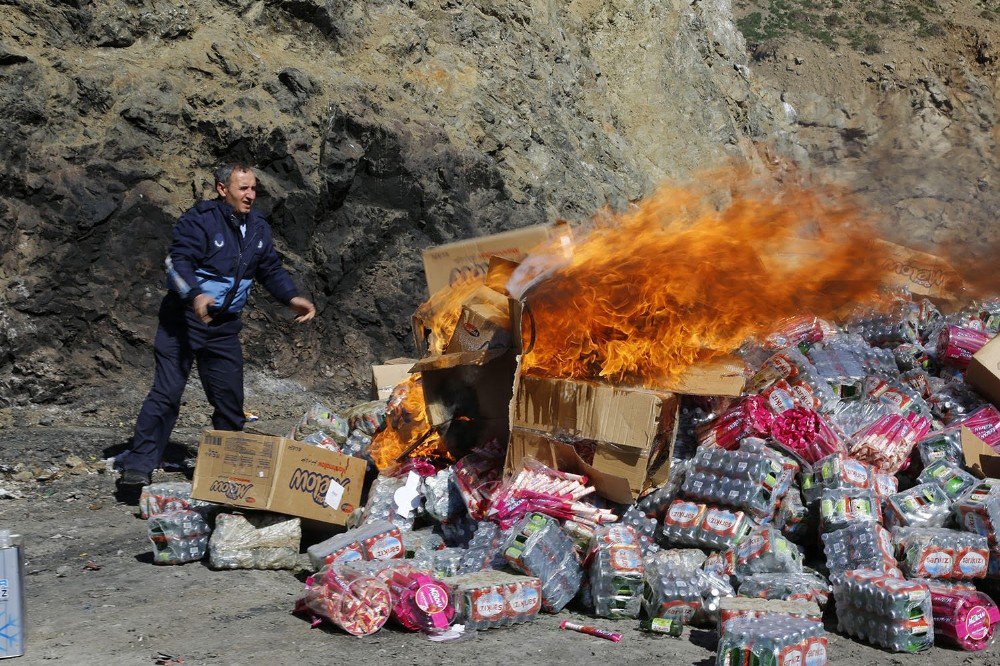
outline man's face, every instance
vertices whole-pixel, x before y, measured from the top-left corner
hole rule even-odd
[[[252,171],[234,171],[226,184],[217,183],[216,187],[219,194],[238,214],[243,215],[249,212],[256,198],[256,178]]]

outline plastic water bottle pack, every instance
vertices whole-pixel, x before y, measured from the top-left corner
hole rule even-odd
[[[961,429],[957,427],[951,427],[940,431],[933,432],[921,439],[917,444],[917,450],[923,465],[927,466],[939,460],[946,460],[958,466],[964,464],[964,457],[961,447]]]
[[[834,580],[833,592],[835,597],[839,631],[894,652],[916,652],[929,648],[934,643],[934,631],[931,596],[927,585],[863,569],[847,572]]]
[[[736,511],[678,499],[673,502],[664,517],[662,535],[671,546],[695,546],[710,549],[724,550],[733,546],[748,533],[754,524],[742,511]]]
[[[737,544],[734,562],[734,573],[740,581],[746,577],[761,573],[802,573],[802,555],[797,546],[789,541],[773,526],[766,525],[756,528]]]
[[[814,464],[810,473],[802,472],[802,493],[807,503],[811,504],[819,499],[826,490],[849,489],[867,490],[873,486],[873,470],[869,465],[841,454],[834,454],[820,460]]]
[[[919,483],[936,483],[943,490],[949,501],[953,501],[970,490],[978,484],[979,480],[974,476],[947,460],[938,460],[925,467],[918,477]]]
[[[992,494],[992,488],[985,492],[980,492],[979,488],[975,488],[965,496],[957,501],[953,507],[957,522],[962,529],[987,537],[990,547],[996,550],[1000,542],[998,538],[998,530],[1000,530],[1000,494]]]
[[[307,550],[312,566],[317,570],[329,564],[345,564],[351,561],[401,558],[405,556],[406,550],[401,532],[397,526],[387,521],[376,521],[334,536],[326,540],[310,546]]]
[[[881,523],[882,515],[880,503],[872,490],[842,489],[825,490],[820,498],[819,511],[820,528],[823,533],[837,530],[847,526],[863,522]]]
[[[684,624],[694,621],[712,622],[719,607],[719,601],[722,597],[735,596],[735,591],[726,579],[703,571],[677,576],[674,569],[662,564],[651,564],[646,570],[646,583],[642,603],[643,613],[648,617],[670,618]]]
[[[973,579],[986,577],[990,553],[987,538],[973,533],[941,528],[930,528],[910,527],[893,529],[893,537],[898,561],[904,573],[911,578]]]
[[[542,593],[541,582],[538,578],[517,575],[501,571],[483,571],[445,578],[444,582],[452,588],[458,611],[454,621],[464,624],[466,628],[480,630],[514,625],[532,621],[536,619],[542,607]]]
[[[666,549],[655,553],[645,559],[646,568],[656,567],[661,574],[682,577],[692,575],[701,569],[707,558],[704,552],[699,549]]]
[[[888,526],[909,527],[939,527],[944,525],[949,519],[951,515],[951,504],[943,490],[937,484],[929,483],[923,483],[902,492],[889,496],[885,503],[885,521]]]
[[[756,519],[768,519],[772,518],[782,497],[789,487],[797,470],[796,466],[786,463],[779,454],[759,444],[745,443],[738,450],[732,451],[716,448],[701,448],[692,460],[692,470],[687,473],[681,489],[684,496],[690,499],[741,509]]]
[[[164,482],[143,486],[139,499],[140,516],[144,519],[156,514],[179,510],[204,510],[210,507],[212,503],[191,499],[192,484],[188,482]]]
[[[815,601],[823,608],[828,601],[831,589],[828,583],[818,576],[810,573],[763,573],[747,577],[740,583],[738,591],[740,596],[791,601],[800,600]]]
[[[582,569],[577,559],[572,540],[553,519],[542,514],[529,514],[519,521],[504,545],[504,555],[510,565],[518,571],[541,579],[543,607],[547,612],[558,613],[579,591],[582,581]]]
[[[863,568],[901,575],[893,553],[893,546],[890,533],[878,523],[868,522],[848,526],[840,530],[823,534],[822,538],[827,567],[832,575],[846,571]]]
[[[648,517],[634,505],[628,508],[621,516],[619,524],[630,526],[635,532],[643,557],[648,557],[660,549],[656,542],[657,532],[659,527],[656,520]]]
[[[590,589],[596,616],[613,618],[630,617],[635,618],[639,616],[644,585],[645,567],[637,536],[632,528],[624,525],[597,526],[587,555]]]
[[[147,525],[148,535],[153,547],[153,561],[158,564],[178,564],[200,560],[205,556],[212,531],[199,511],[183,509],[150,516]]]
[[[809,619],[774,614],[757,617],[735,618],[726,623],[718,645],[717,666],[745,666],[749,664],[772,664],[776,665],[795,664],[807,664],[811,666],[825,666],[827,662],[827,639],[822,625]]]

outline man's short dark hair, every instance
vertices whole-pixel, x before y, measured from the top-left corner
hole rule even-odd
[[[228,185],[233,172],[253,172],[253,168],[243,163],[237,162],[220,165],[214,172],[216,184]]]

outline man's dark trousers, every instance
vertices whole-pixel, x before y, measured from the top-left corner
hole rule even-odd
[[[155,371],[153,385],[143,404],[137,419],[131,447],[119,460],[121,467],[146,473],[151,472],[159,466],[178,416],[182,397],[193,363],[197,361],[199,376],[206,395],[214,410],[211,421],[215,430],[241,431],[244,425],[243,358],[238,334],[243,326],[238,315],[220,315],[206,325],[171,292],[163,300],[159,314],[159,324],[154,343]]]

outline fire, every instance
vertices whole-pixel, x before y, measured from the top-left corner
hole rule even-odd
[[[395,387],[388,403],[385,428],[375,435],[371,447],[371,454],[377,468],[381,471],[394,467],[404,458],[443,459],[451,463],[452,459],[440,434],[429,425],[426,413],[421,379],[419,373],[415,373],[402,383]]]
[[[549,249],[527,259],[508,284],[509,291],[526,299],[534,336],[521,366],[530,374],[656,386],[697,363],[730,354],[749,338],[764,337],[780,319],[805,313],[829,319],[849,304],[880,301],[879,284],[887,268],[875,258],[874,231],[861,209],[837,189],[763,185],[744,173],[716,172],[692,185],[666,185],[628,214],[594,220],[592,232],[574,245],[554,243]]]
[[[483,279],[469,279],[451,285],[436,292],[430,299],[419,306],[414,315],[414,320],[419,321],[423,327],[429,331],[427,335],[427,353],[432,354],[442,354],[451,338],[461,315],[461,305],[477,288],[484,284]]]

